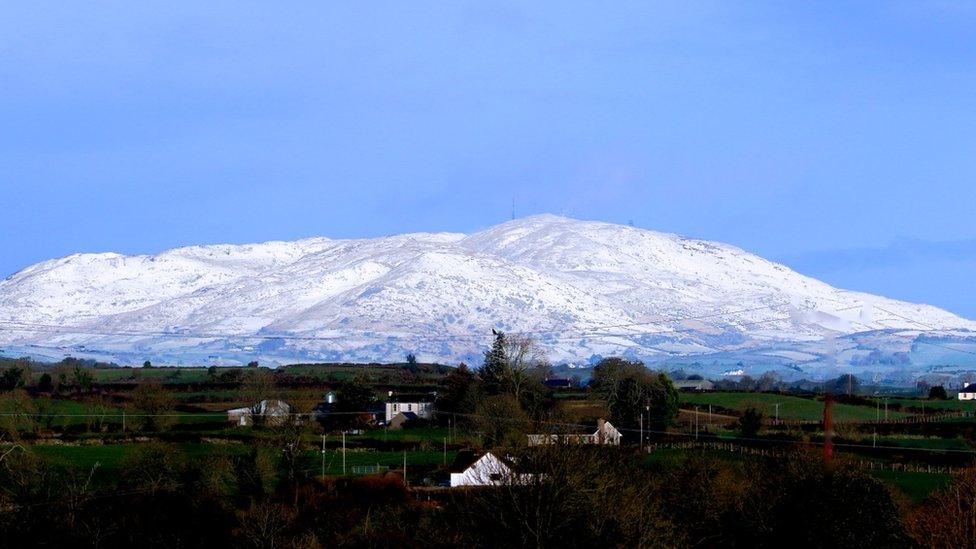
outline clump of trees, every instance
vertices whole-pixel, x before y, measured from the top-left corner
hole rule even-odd
[[[630,361],[620,358],[604,358],[593,369],[589,387],[593,395],[604,402],[609,416],[619,427],[636,427],[643,420],[647,429],[663,431],[674,422],[678,412],[678,393],[669,377],[663,373],[653,373],[640,361]]]
[[[165,429],[174,423],[175,418],[173,411],[175,404],[175,400],[169,392],[165,390],[162,383],[156,379],[140,383],[131,394],[131,405],[136,411],[135,418],[140,428],[146,431],[156,431]]]
[[[327,422],[328,426],[336,428],[361,427],[367,424],[371,418],[365,413],[376,399],[376,394],[366,374],[360,374],[341,384],[336,393],[336,401]]]

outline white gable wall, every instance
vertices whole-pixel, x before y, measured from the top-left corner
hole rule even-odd
[[[466,486],[495,486],[508,484],[512,483],[513,471],[492,453],[488,452],[465,470],[460,473],[452,473],[450,481],[451,487]]]

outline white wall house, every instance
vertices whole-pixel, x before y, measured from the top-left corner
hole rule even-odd
[[[610,423],[600,419],[594,432],[559,434],[533,434],[527,435],[528,439],[528,445],[531,446],[566,443],[608,445],[620,445],[622,436],[619,430]]]
[[[490,452],[487,452],[461,472],[450,474],[450,487],[475,486],[497,486],[529,482],[532,478],[532,474],[518,474],[514,472],[510,465]]]
[[[962,390],[959,391],[958,396],[958,400],[976,400],[976,383],[965,386]]]
[[[416,414],[417,418],[430,419],[434,416],[434,406],[433,402],[420,400],[421,399],[400,401],[400,399],[393,398],[386,403],[385,414],[385,421],[388,422],[400,412],[410,412]]]
[[[238,426],[248,426],[253,424],[255,416],[261,417],[268,425],[281,425],[285,423],[290,415],[292,410],[290,405],[283,401],[275,399],[263,400],[253,406],[249,407],[232,409],[227,411],[228,421]]]

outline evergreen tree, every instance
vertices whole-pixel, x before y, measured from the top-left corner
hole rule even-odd
[[[493,330],[492,332],[495,337],[494,341],[490,350],[486,351],[483,365],[479,372],[486,393],[493,395],[503,393],[506,387],[506,371],[508,364],[506,349],[506,341],[505,334],[500,331]]]

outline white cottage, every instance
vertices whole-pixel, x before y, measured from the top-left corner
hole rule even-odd
[[[959,391],[958,396],[958,400],[976,400],[976,383],[971,383],[973,384],[969,384]]]
[[[498,486],[525,483],[531,480],[532,475],[515,473],[510,462],[489,452],[479,457],[471,452],[467,452],[459,455],[453,468],[457,471],[450,474],[450,487],[479,486]]]

